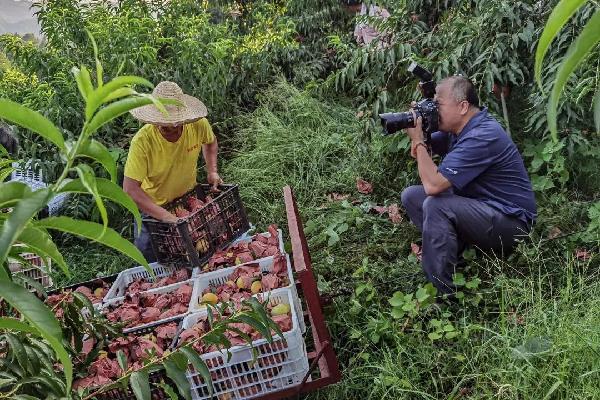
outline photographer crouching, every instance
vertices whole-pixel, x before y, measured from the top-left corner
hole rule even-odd
[[[506,255],[515,247],[516,240],[529,232],[536,218],[536,205],[531,183],[522,158],[516,146],[501,126],[488,112],[486,108],[481,108],[475,88],[471,81],[461,76],[454,76],[441,80],[434,89],[431,73],[413,64],[421,70],[411,71],[422,78],[421,87],[426,99],[414,104],[409,113],[381,114],[386,133],[405,127],[411,139],[411,154],[416,160],[422,185],[409,186],[402,193],[401,200],[411,221],[422,233],[422,266],[427,278],[442,293],[451,295],[456,290],[452,278],[465,246],[474,246],[484,251],[491,251],[498,255]],[[439,167],[433,162],[430,150],[443,157]]]

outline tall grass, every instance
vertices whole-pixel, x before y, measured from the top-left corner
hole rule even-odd
[[[325,194],[333,192],[346,192],[355,190],[356,177],[361,176],[369,179],[382,172],[369,149],[360,148],[359,141],[360,126],[354,112],[350,109],[333,103],[322,102],[281,80],[260,97],[260,105],[253,113],[242,116],[236,125],[242,127],[235,133],[236,141],[233,146],[236,150],[231,159],[225,162],[224,175],[226,180],[241,184],[242,195],[247,206],[255,218],[260,220],[282,222],[283,215],[282,188],[291,183],[299,202],[305,209],[315,209],[325,201]]]

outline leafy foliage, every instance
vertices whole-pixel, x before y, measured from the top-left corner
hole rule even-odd
[[[561,93],[566,84],[569,77],[581,62],[585,60],[588,55],[600,40],[600,12],[596,11],[583,28],[581,32],[569,47],[568,51],[556,72],[556,76],[548,106],[548,123],[554,140],[557,141],[557,125],[556,127],[558,101]],[[570,1],[562,0],[554,9],[548,20],[540,39],[540,42],[536,51],[535,69],[536,79],[541,89],[541,70],[543,61],[549,46],[560,30],[574,13],[588,1]],[[595,110],[596,131],[600,131],[600,114]],[[597,110],[600,96],[600,88],[596,93],[594,102]]]
[[[114,162],[107,149],[91,138],[99,128],[132,109],[152,103],[165,113],[164,104],[174,104],[174,100],[160,99],[134,91],[133,85],[153,86],[147,80],[133,76],[120,76],[105,82],[102,65],[98,59],[94,38],[90,35],[96,60],[97,85],[93,84],[86,66],[71,69],[81,96],[85,103],[85,119],[79,136],[74,140],[65,140],[62,131],[40,113],[10,100],[0,99],[0,117],[17,124],[40,136],[57,147],[65,164],[58,180],[46,188],[32,190],[21,182],[0,183],[0,262],[0,291],[4,302],[12,307],[12,317],[0,317],[0,333],[5,341],[7,349],[0,361],[7,371],[3,373],[2,394],[12,398],[31,396],[49,398],[70,397],[74,371],[73,359],[87,365],[97,356],[109,337],[119,333],[99,317],[90,301],[79,293],[74,293],[71,301],[59,301],[52,311],[31,292],[12,281],[8,268],[8,257],[26,249],[53,260],[63,267],[66,274],[70,274],[62,256],[48,233],[49,229],[71,233],[109,246],[130,257],[153,273],[145,259],[136,247],[107,226],[108,222],[103,197],[121,205],[131,212],[139,224],[141,220],[140,213],[134,203],[115,182]],[[172,360],[181,353],[174,353],[151,362],[136,370],[129,368],[116,383],[97,388],[86,399],[122,383],[130,383],[138,399],[150,399],[149,371],[162,364],[185,398],[189,398],[189,387],[184,384],[188,360],[197,365],[200,359],[196,356],[188,356],[179,364]],[[94,198],[103,220],[103,225],[64,216],[37,218],[37,214],[57,193],[87,193]],[[267,340],[272,340],[271,329],[282,333],[267,316],[262,305],[255,299],[250,299],[241,310],[235,310],[231,318],[216,323],[203,339],[208,343],[227,348],[231,345],[223,333],[231,324],[245,322],[264,333]],[[92,169],[81,158],[91,158],[99,162],[110,174],[112,180],[97,177]],[[81,360],[84,336],[96,340],[97,346]],[[8,170],[11,162],[3,148],[1,169]],[[63,327],[52,312],[59,310],[62,316]],[[37,346],[30,336],[43,337]],[[72,171],[78,178],[71,180],[66,177]],[[53,367],[57,360],[61,368]]]

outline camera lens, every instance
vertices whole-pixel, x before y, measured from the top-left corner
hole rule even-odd
[[[388,135],[396,133],[399,130],[415,126],[415,123],[412,112],[401,112],[399,113],[389,113],[379,114],[380,119],[385,135]]]

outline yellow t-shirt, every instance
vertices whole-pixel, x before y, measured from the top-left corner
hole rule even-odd
[[[183,132],[177,142],[169,142],[162,135],[156,126],[149,124],[144,125],[134,136],[131,143],[125,167],[124,175],[141,183],[141,187],[157,205],[162,205],[169,202],[191,190],[196,184],[198,158],[203,144],[211,144],[215,138],[211,127],[207,119],[203,118],[195,122],[184,125]]]

